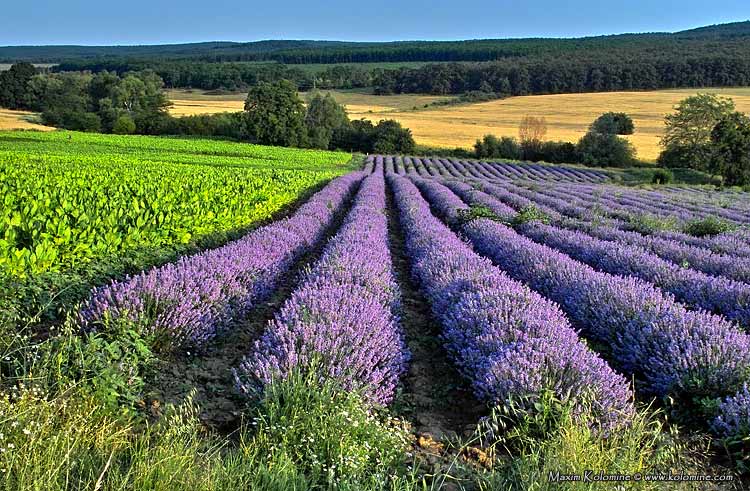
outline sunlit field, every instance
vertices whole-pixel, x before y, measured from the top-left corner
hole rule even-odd
[[[446,106],[425,106],[451,97],[408,94],[388,96],[377,96],[360,91],[331,91],[339,102],[345,104],[351,119],[365,118],[375,121],[382,119],[395,119],[411,129],[418,144],[439,147],[471,147],[477,139],[488,133],[504,136],[516,136],[519,122],[527,114],[544,116],[548,124],[547,138],[553,140],[576,141],[585,134],[589,123],[602,113],[609,111],[627,112],[635,120],[636,133],[629,138],[636,146],[640,159],[655,160],[660,150],[659,143],[663,129],[663,119],[681,99],[700,91],[693,88],[644,92],[616,92],[513,97],[489,102]],[[174,115],[207,114],[225,111],[239,111],[243,109],[245,93],[207,95],[200,91],[168,91],[174,105],[170,112]],[[704,92],[717,93],[733,98],[739,111],[750,112],[750,88],[703,89]]]

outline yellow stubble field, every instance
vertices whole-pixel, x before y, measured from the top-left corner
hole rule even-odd
[[[425,104],[447,99],[447,97],[407,94],[390,96],[374,96],[361,91],[331,91],[337,100],[346,106],[351,119],[365,118],[375,121],[383,119],[395,119],[411,129],[418,144],[439,147],[471,147],[477,139],[489,133],[501,136],[517,136],[518,123],[526,115],[544,116],[548,124],[547,139],[576,142],[585,133],[589,124],[599,115],[608,111],[627,112],[635,121],[636,133],[628,137],[636,147],[640,159],[655,160],[660,150],[659,143],[664,127],[664,118],[680,100],[698,92],[709,92],[731,97],[740,111],[750,112],[750,88],[723,88],[719,89],[683,89],[637,92],[588,93],[514,97],[488,102],[424,108]],[[206,95],[200,92],[170,91],[169,96],[175,104],[171,110],[173,115],[200,114],[243,110],[245,94]]]
[[[35,122],[39,115],[26,111],[17,111],[0,108],[0,130],[27,129],[46,131],[54,130],[55,128],[43,125]]]

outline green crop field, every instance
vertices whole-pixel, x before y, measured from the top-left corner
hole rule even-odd
[[[1,132],[0,137],[0,187],[3,203],[0,219],[0,279],[4,278],[2,293],[16,296],[30,285],[51,290],[87,285],[123,272],[134,271],[159,263],[175,254],[218,243],[269,218],[334,177],[350,170],[350,155],[345,153],[288,149],[208,140],[99,135],[70,132]],[[39,307],[33,300],[26,310]]]

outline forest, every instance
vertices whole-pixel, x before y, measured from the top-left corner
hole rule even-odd
[[[626,90],[645,90],[680,87],[734,86],[750,84],[750,22],[740,22],[673,33],[634,34],[568,39],[526,39],[369,43],[291,41],[264,41],[252,43],[201,43],[190,45],[123,47],[0,47],[0,61],[56,62],[58,71],[114,71],[119,74],[151,68],[164,80],[167,87],[188,87],[204,89],[244,89],[261,81],[292,80],[302,89],[374,87],[377,93],[410,93],[459,94],[471,91],[491,93],[497,96]],[[305,64],[331,64],[322,71],[306,70]],[[396,68],[383,68],[376,63],[404,62],[407,66]],[[423,66],[408,66],[415,62],[431,62]]]

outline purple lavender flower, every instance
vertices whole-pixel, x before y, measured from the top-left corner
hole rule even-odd
[[[287,377],[294,369],[316,369],[319,379],[336,379],[345,390],[361,389],[372,402],[387,404],[392,399],[399,377],[405,370],[408,356],[397,321],[400,302],[399,290],[393,276],[388,241],[387,220],[385,214],[385,187],[382,171],[382,160],[377,160],[375,173],[365,179],[350,212],[340,230],[328,243],[321,257],[304,276],[300,285],[286,302],[235,374],[239,390],[256,397],[274,379]]]
[[[157,336],[165,349],[181,347],[200,347],[215,336],[219,330],[238,318],[242,317],[260,301],[272,293],[283,274],[287,272],[297,258],[322,238],[326,230],[332,223],[335,215],[344,205],[363,177],[363,173],[355,172],[335,179],[315,195],[292,216],[256,230],[244,237],[219,248],[184,257],[177,261],[95,289],[79,311],[80,324],[86,329],[95,329],[105,316],[128,319],[139,324],[146,333]]]

